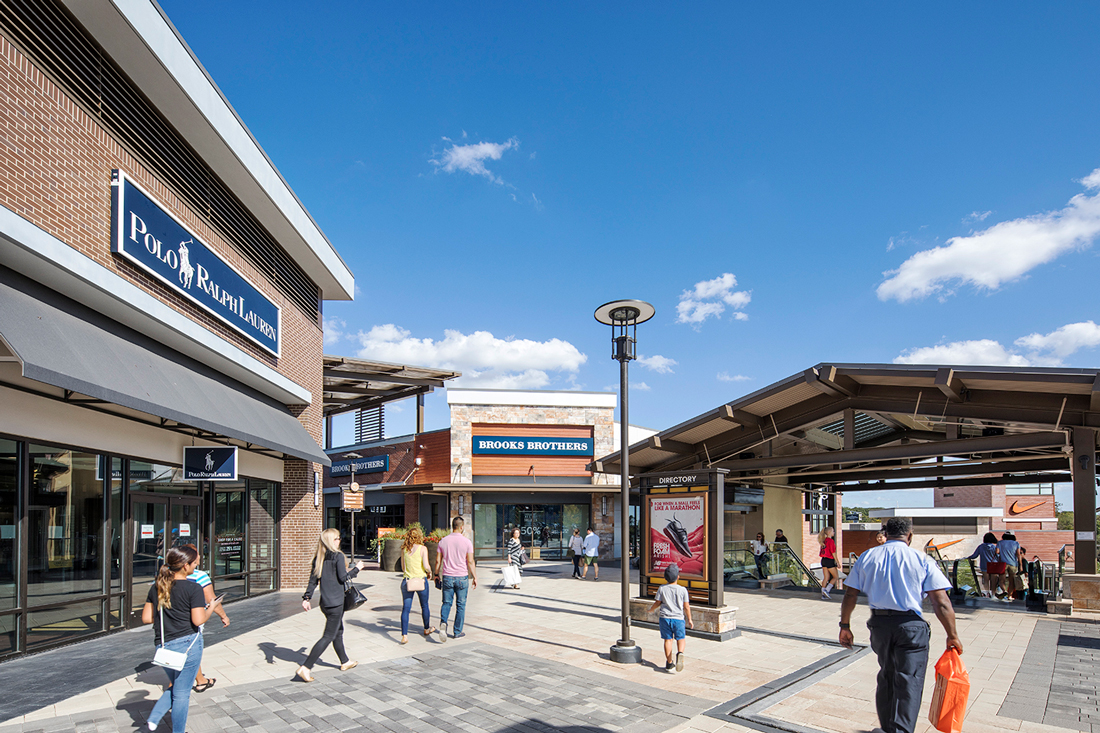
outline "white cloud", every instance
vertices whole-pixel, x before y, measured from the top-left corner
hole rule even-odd
[[[324,346],[330,346],[335,344],[347,335],[345,329],[347,324],[341,319],[333,317],[323,319],[323,342]]]
[[[500,160],[505,152],[519,147],[519,141],[513,137],[503,143],[495,143],[485,142],[462,145],[454,144],[444,150],[438,159],[434,158],[429,161],[438,169],[448,173],[461,171],[477,176],[484,176],[494,183],[503,184],[503,180],[486,168],[485,161],[490,160],[494,161]],[[451,142],[447,137],[442,139]]]
[[[724,313],[727,306],[734,310],[734,317],[738,320],[748,320],[748,316],[740,311],[751,302],[751,291],[734,291],[737,284],[735,276],[730,273],[725,273],[715,279],[697,282],[693,288],[683,291],[677,306],[677,322],[691,324],[697,328],[709,317],[717,317]]]
[[[646,368],[661,374],[673,373],[672,367],[678,364],[678,362],[670,358],[659,355],[655,355],[651,357],[639,357],[637,360],[638,364]]]
[[[570,343],[556,338],[543,341],[509,338],[501,339],[486,331],[476,331],[468,335],[455,330],[445,330],[443,340],[413,338],[410,332],[393,324],[383,324],[357,335],[362,347],[358,355],[363,358],[461,371],[464,375],[454,382],[455,386],[516,389],[531,389],[549,386],[552,381],[551,373],[558,373],[572,379],[588,357]]]
[[[998,342],[990,339],[953,342],[930,347],[915,348],[903,353],[894,359],[894,363],[905,364],[941,364],[1026,366],[1030,363],[1021,355],[1011,353]]]
[[[1082,348],[1091,348],[1100,345],[1100,326],[1091,321],[1068,324],[1046,335],[1035,333],[1019,338],[1014,342],[1016,346],[1028,349],[1033,356],[1045,352],[1051,358],[1060,361]]]
[[[1063,209],[999,223],[970,236],[950,238],[946,244],[914,254],[897,269],[884,273],[888,278],[876,289],[880,300],[895,299],[902,302],[938,293],[944,296],[952,293],[944,288],[953,283],[971,284],[976,287],[993,290],[1070,251],[1088,246],[1100,233],[1100,169],[1096,169],[1079,182],[1087,189],[1098,193],[1075,195]]]
[[[915,348],[904,352],[894,359],[894,363],[1027,366],[1061,366],[1066,358],[1080,350],[1100,346],[1100,327],[1091,320],[1063,326],[1047,334],[1034,333],[1014,340],[1015,349],[1007,348],[997,341],[990,339],[962,341],[928,347]]]
[[[717,380],[725,382],[736,382],[749,381],[753,378],[742,375],[731,375],[727,372],[721,372],[717,374]]]
[[[992,214],[992,211],[986,211],[982,212],[974,211],[962,219],[964,223],[969,223],[982,222]]]
[[[630,385],[631,390],[646,391],[651,391],[651,387],[644,382],[637,382]]]

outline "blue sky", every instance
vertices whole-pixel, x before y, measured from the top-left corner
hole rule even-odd
[[[1100,220],[1100,56],[1095,53],[1096,4],[857,5],[735,4],[528,4],[270,3],[264,4],[164,2],[164,9],[356,275],[359,294],[354,303],[326,303],[331,353],[460,369],[469,385],[604,390],[618,383],[607,330],[592,319],[596,306],[623,296],[649,300],[658,314],[639,330],[639,350],[649,361],[632,366],[632,423],[662,429],[817,363],[916,361],[1097,366],[1100,333],[1094,288]],[[387,412],[391,434],[412,431],[412,408]],[[446,403],[439,392],[428,402],[428,427],[447,424]],[[338,443],[351,432],[347,421],[334,433]]]

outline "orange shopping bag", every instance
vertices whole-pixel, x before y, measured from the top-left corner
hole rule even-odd
[[[929,710],[929,720],[935,728],[943,733],[960,733],[965,716],[970,686],[969,677],[959,654],[954,648],[948,648],[935,665],[936,678],[934,691]]]

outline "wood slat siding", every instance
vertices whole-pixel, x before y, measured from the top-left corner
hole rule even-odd
[[[535,477],[569,476],[592,476],[585,466],[592,461],[592,457],[567,457],[508,455],[472,455],[472,475],[500,476],[526,476],[533,465]],[[573,438],[593,438],[593,426],[543,425],[521,425],[474,423],[471,427],[472,435],[479,436]]]
[[[409,483],[450,483],[451,452],[450,454],[451,435],[450,430],[446,429],[418,435],[415,442],[414,456],[422,459],[421,466]]]

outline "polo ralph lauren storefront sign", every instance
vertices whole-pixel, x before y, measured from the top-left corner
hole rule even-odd
[[[594,438],[529,437],[501,436],[473,436],[472,455],[528,455],[551,456],[592,456],[594,452]]]
[[[199,240],[197,236],[122,172],[114,170],[112,185],[112,251],[121,255],[277,357],[280,353],[280,309],[231,266]]]

